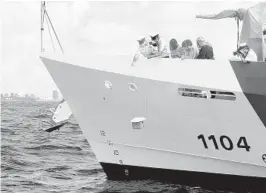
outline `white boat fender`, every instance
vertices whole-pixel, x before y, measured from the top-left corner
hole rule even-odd
[[[46,129],[44,129],[41,127],[44,131],[48,132],[52,132],[53,131],[58,130],[67,123],[68,123],[69,118],[71,117],[72,113],[66,101],[63,99],[57,106],[55,109],[51,108],[49,109],[53,114],[51,118],[52,126]]]
[[[54,124],[58,124],[65,121],[68,121],[72,114],[72,113],[68,105],[67,101],[63,99],[58,105],[55,109],[53,113],[52,120],[52,121]]]

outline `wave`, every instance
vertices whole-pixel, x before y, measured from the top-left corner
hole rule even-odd
[[[95,190],[95,188],[87,187],[80,187],[82,188],[78,189],[79,191],[84,192],[93,192],[91,191]]]
[[[65,146],[49,145],[41,145],[37,146],[31,147],[26,147],[23,149],[32,150],[44,150],[42,149],[47,150],[59,149],[64,150],[73,150],[82,151],[82,148],[75,146]]]
[[[33,116],[33,118],[50,118],[52,116],[49,114],[41,114]]]
[[[70,169],[70,167],[66,166],[56,166],[56,167],[45,169],[45,171],[49,172],[53,172],[62,171]]]
[[[56,179],[67,180],[71,180],[73,178],[65,176],[60,175],[62,176],[54,176],[52,177]]]
[[[18,172],[19,171],[23,171],[23,168],[20,169],[11,164],[8,165],[4,163],[2,164],[1,165],[1,171],[3,172],[7,171],[5,172],[10,173],[10,171],[14,171]],[[1,179],[2,178],[6,177],[5,176],[4,177],[2,173]],[[7,177],[9,176],[7,175],[6,175]]]
[[[79,175],[91,175],[101,173],[103,172],[103,169],[101,168],[94,168],[92,169],[84,169],[76,170],[77,173],[79,173]]]
[[[14,153],[17,155],[18,152],[21,152],[13,146],[6,144],[2,144],[1,147],[1,156],[6,155],[10,156],[11,155]]]
[[[26,181],[21,181],[19,182],[23,185],[36,187],[37,186],[44,186],[44,184],[32,181],[30,181],[24,180]]]

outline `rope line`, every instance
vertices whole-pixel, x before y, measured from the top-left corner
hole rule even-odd
[[[56,33],[55,29],[53,25],[46,9],[46,6],[45,1],[43,2],[41,2],[41,51],[45,50],[43,48],[43,32],[44,28],[43,27],[44,21],[45,19],[48,27],[48,29],[52,43],[54,50],[55,52],[55,48],[53,40],[51,33],[50,27],[49,26],[49,22],[51,26],[58,43],[63,54],[64,54],[64,52],[62,46]]]
[[[43,33],[44,27],[43,29],[44,17],[44,8],[45,2],[41,2],[41,51],[44,51],[43,44]]]
[[[55,53],[55,48],[53,40],[50,29],[47,17],[46,15],[45,19],[47,24],[50,37],[54,50]]]
[[[47,11],[46,10],[45,8],[45,14],[46,14],[50,24],[53,30],[59,45],[61,49],[62,53],[64,53],[63,49],[57,35],[52,23],[49,16]]]

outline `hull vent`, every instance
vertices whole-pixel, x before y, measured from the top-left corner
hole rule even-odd
[[[236,97],[234,93],[226,91],[222,91],[208,90],[189,88],[178,88],[178,91],[179,95],[187,97],[201,98],[210,99],[230,100],[236,100]]]
[[[230,100],[236,100],[236,98],[235,94],[231,92],[215,91],[212,90],[210,91],[211,95],[211,99],[215,99]]]
[[[182,96],[190,97],[201,98],[208,98],[207,91],[202,90],[198,89],[186,88],[178,88],[178,93]]]
[[[131,120],[133,130],[134,129],[143,129],[144,127],[144,121],[147,119],[143,117],[136,117]]]

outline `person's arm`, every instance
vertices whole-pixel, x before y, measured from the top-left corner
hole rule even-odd
[[[161,53],[159,52],[157,52],[153,54],[148,56],[147,58],[149,59],[157,57],[161,55]]]
[[[159,46],[158,45],[155,41],[152,40],[148,43],[151,45],[155,47]]]
[[[199,52],[198,48],[194,47],[193,46],[194,52],[195,56],[194,54],[194,59],[196,59],[198,57],[199,53]]]
[[[139,57],[141,53],[140,54],[140,50],[139,48],[134,56],[133,60],[131,64],[131,66],[135,66],[135,64]]]
[[[233,55],[237,57],[244,63],[250,64],[249,63],[251,62],[247,60],[246,60],[241,53],[240,53],[236,51],[237,52],[233,52]]]
[[[256,62],[257,60],[257,56],[255,52],[251,49],[250,49],[245,59],[247,61],[252,62]]]
[[[167,47],[163,39],[160,39],[158,46],[158,52],[162,52],[160,53],[167,51]]]
[[[206,47],[202,47],[199,52],[199,56],[198,54],[197,59],[205,59],[206,53],[207,52]]]
[[[207,19],[218,19],[227,18],[231,18],[236,17],[237,13],[237,11],[235,10],[225,10],[217,14],[203,15],[196,15],[196,18]]]
[[[185,51],[186,53],[182,59],[196,59],[198,55],[197,53],[197,49],[192,46],[191,47],[185,48]]]
[[[208,59],[214,59],[214,57],[213,48],[208,46],[207,48],[206,57]]]
[[[152,52],[154,53],[150,55],[147,57],[149,59],[161,56],[163,52],[160,50],[162,49],[160,43],[158,43],[156,47],[157,47],[158,50],[156,52]]]

